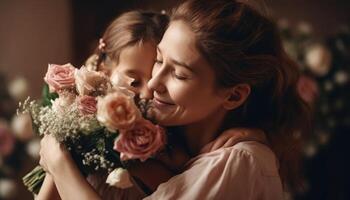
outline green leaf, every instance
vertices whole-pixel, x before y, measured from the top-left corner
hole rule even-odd
[[[58,98],[58,94],[56,93],[50,93],[48,84],[44,84],[44,86],[42,92],[42,105],[45,106],[50,106],[52,105],[51,100],[53,100],[57,98]]]

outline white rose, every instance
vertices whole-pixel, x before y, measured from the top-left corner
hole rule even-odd
[[[123,189],[129,188],[133,186],[133,185],[130,179],[130,175],[129,175],[128,171],[122,168],[118,168],[116,169],[115,169],[109,174],[107,178],[106,183],[112,186]]]
[[[21,100],[28,96],[28,83],[25,78],[21,77],[18,77],[13,80],[12,80],[8,86],[8,90],[10,94],[13,98],[17,100]]]
[[[306,53],[306,63],[309,68],[311,72],[318,76],[322,76],[326,75],[329,71],[331,66],[332,57],[331,53],[326,47],[321,44],[317,44],[312,46],[311,46]]]
[[[23,141],[27,141],[33,137],[34,137],[34,134],[32,126],[32,121],[30,115],[27,113],[23,113],[25,114],[20,114],[13,117],[11,124],[12,129],[15,135],[19,140]]]

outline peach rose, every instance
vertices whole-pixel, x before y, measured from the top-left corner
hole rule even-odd
[[[121,130],[119,135],[114,144],[114,150],[120,152],[120,158],[122,161],[132,159],[140,159],[142,162],[146,160],[157,152],[164,147],[166,141],[166,137],[164,129],[157,125],[155,125],[151,122],[147,120],[139,120],[135,125],[133,129]]]
[[[49,85],[49,88],[50,92],[58,92],[59,90],[73,88],[75,85],[74,73],[76,69],[69,63],[64,65],[50,64],[48,66],[48,70],[44,78],[45,82]]]
[[[128,129],[133,127],[135,123],[141,116],[141,114],[136,105],[133,99],[123,93],[119,92],[110,93],[104,97],[99,97],[97,105],[97,118],[100,123],[107,127],[107,129],[114,132],[118,129]]]
[[[124,74],[119,72],[119,71],[114,70],[111,76],[111,81],[113,86],[118,87],[122,87],[127,88],[131,87],[132,82],[136,79],[129,77]]]
[[[95,97],[85,95],[77,98],[78,109],[80,110],[82,114],[86,115],[88,114],[92,114],[96,113],[97,109],[96,107],[97,101]]]
[[[85,67],[84,66],[80,68],[80,69],[76,71],[75,75],[76,87],[79,94],[83,96],[84,95],[88,95],[92,96],[101,94],[105,94],[109,87],[109,80],[107,76],[100,72],[94,71],[90,71]]]
[[[113,85],[114,90],[117,90],[124,93],[129,96],[134,97],[135,95],[135,93],[131,90],[133,89],[131,86],[132,82],[136,79],[126,76],[126,75],[115,70],[114,70],[112,74],[110,79],[111,81],[112,87]]]

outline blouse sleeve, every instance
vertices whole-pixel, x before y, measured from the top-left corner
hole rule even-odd
[[[156,199],[255,199],[256,191],[258,185],[260,173],[259,167],[256,160],[252,154],[245,150],[230,147],[228,148],[221,149],[208,153],[200,155],[191,165],[191,167],[182,173],[174,177],[165,183],[161,184],[153,194],[145,199],[147,200]]]

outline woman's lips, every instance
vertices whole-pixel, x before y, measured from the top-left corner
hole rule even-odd
[[[155,107],[160,108],[166,108],[166,107],[175,105],[176,104],[169,103],[156,98],[154,98],[154,103]]]

